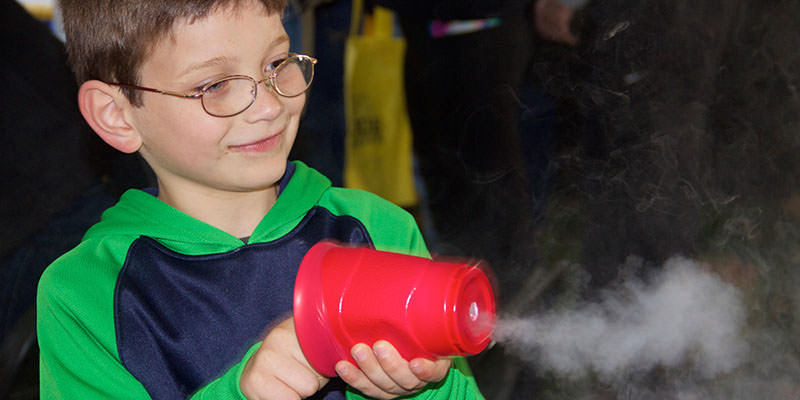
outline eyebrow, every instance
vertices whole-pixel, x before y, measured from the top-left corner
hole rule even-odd
[[[287,34],[284,34],[277,37],[270,43],[269,48],[271,49],[277,46],[290,41],[290,40]]]
[[[190,72],[224,64],[229,60],[227,57],[215,57],[210,59],[197,63],[189,65],[188,67],[181,72],[180,76],[184,76]],[[282,44],[290,41],[288,35],[284,34],[277,37],[269,44],[268,49],[272,49]]]
[[[228,57],[216,57],[197,63],[190,65],[179,74],[179,76],[184,76],[193,71],[207,68],[215,66],[224,64],[228,61]]]

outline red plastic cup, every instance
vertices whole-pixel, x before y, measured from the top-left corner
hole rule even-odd
[[[471,264],[452,262],[435,261],[425,258],[363,248],[345,247],[329,242],[321,242],[311,248],[302,262],[296,280],[294,296],[294,321],[300,346],[309,362],[319,373],[331,377],[336,375],[334,367],[339,360],[354,361],[350,354],[351,347],[358,343],[372,344],[379,340],[388,340],[406,360],[421,357],[432,359],[449,356],[479,354],[491,342],[495,321],[495,298],[491,282],[482,263]]]

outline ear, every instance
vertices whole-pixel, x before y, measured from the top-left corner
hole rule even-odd
[[[128,122],[125,109],[132,106],[117,88],[97,80],[91,80],[82,84],[78,93],[79,108],[85,120],[101,139],[114,148],[125,153],[133,153],[139,150],[142,144],[141,137],[133,126]]]

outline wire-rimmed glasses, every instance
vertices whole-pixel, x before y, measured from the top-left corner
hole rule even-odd
[[[259,84],[264,83],[275,91],[278,95],[289,98],[301,95],[310,87],[314,76],[314,65],[318,62],[315,58],[305,55],[290,53],[288,57],[270,64],[271,70],[265,69],[265,77],[257,82],[254,78],[244,75],[234,75],[226,76],[208,83],[194,93],[183,93],[120,83],[108,83],[120,87],[146,91],[183,98],[200,99],[203,109],[210,115],[218,117],[230,117],[240,114],[250,107],[255,101]]]

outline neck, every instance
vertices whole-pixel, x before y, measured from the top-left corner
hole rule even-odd
[[[159,199],[191,216],[218,228],[236,237],[242,238],[251,236],[256,227],[277,200],[277,184],[261,190],[244,192],[203,190],[198,188],[194,190],[183,188],[179,191],[169,189],[159,184]]]

